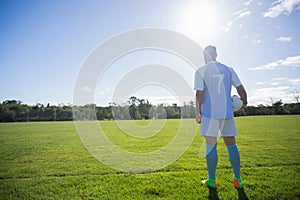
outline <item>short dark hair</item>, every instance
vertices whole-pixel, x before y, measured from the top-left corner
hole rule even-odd
[[[206,47],[205,46],[204,53],[205,56],[214,57],[217,55],[216,47],[211,45],[210,45]]]

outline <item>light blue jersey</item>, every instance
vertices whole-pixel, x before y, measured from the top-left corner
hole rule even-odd
[[[233,113],[231,97],[231,91],[232,85],[237,88],[241,83],[237,75],[233,69],[219,62],[209,62],[204,66],[198,69],[195,74],[194,85],[194,89],[204,91],[203,101],[202,108],[202,116],[208,118],[216,118],[220,119],[229,118],[233,118]]]

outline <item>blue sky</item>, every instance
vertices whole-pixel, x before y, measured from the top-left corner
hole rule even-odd
[[[203,47],[210,44],[217,46],[219,55],[218,60],[234,68],[247,90],[250,105],[267,104],[282,99],[283,102],[295,102],[294,94],[300,94],[300,0],[280,0],[274,1],[264,0],[193,0],[139,0],[83,1],[71,0],[61,1],[57,0],[33,1],[1,0],[0,5],[0,101],[11,99],[16,99],[28,104],[42,103],[47,104],[72,103],[75,82],[81,66],[92,50],[109,38],[120,33],[139,28],[154,27],[173,30],[189,37]],[[185,64],[177,58],[162,55],[149,51],[142,54],[133,54],[116,63],[106,75],[95,92],[95,102],[99,105],[107,105],[110,100],[115,86],[121,78],[119,72],[121,68],[128,70],[134,65],[159,60],[165,64],[173,65],[177,62],[178,69],[192,86],[193,80],[193,70],[184,70]],[[138,97],[147,98],[153,103],[172,103],[175,99],[170,92],[161,88],[145,87],[135,93]]]

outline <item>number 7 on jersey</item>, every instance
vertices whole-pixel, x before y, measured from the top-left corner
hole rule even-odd
[[[213,74],[213,78],[218,78],[219,79],[218,82],[218,94],[222,93],[221,92],[221,86],[225,75],[223,74]]]

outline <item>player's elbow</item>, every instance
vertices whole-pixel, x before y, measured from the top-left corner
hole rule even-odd
[[[196,97],[198,98],[202,98],[203,96],[203,91],[199,90],[197,90],[196,93]]]
[[[240,86],[236,87],[236,89],[239,94],[242,93],[246,93],[246,91],[243,85],[238,85]]]

